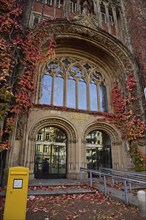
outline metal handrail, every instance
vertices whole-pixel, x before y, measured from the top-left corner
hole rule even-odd
[[[130,187],[131,190],[131,183],[133,182],[146,185],[146,181],[142,180],[138,180],[133,178],[129,178],[115,175],[109,173],[105,173],[103,172],[90,169],[80,167],[80,183],[82,183],[82,173],[85,172],[89,173],[90,177],[90,187],[94,186],[93,185],[93,182],[92,175],[98,175],[101,179],[101,176],[103,176],[104,182],[104,195],[106,196],[107,185],[107,181],[106,177],[112,177],[112,181],[114,179],[119,179],[123,180],[124,187],[125,197],[125,202],[128,204],[129,203],[128,198],[127,183],[129,183]]]
[[[133,176],[142,177],[146,178],[146,174],[143,173],[141,174],[142,173],[132,172],[120,170],[112,169],[111,168],[99,167],[99,170],[102,171],[110,171],[114,173],[120,173],[121,175],[121,173],[128,176]]]

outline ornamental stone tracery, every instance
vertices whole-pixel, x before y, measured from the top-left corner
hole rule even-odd
[[[104,76],[101,72],[99,67],[95,64],[82,58],[72,57],[59,57],[47,63],[44,73],[40,73],[40,81],[43,82],[38,84],[43,88],[38,90],[40,91],[38,102],[43,105],[44,104],[59,106],[64,106],[75,109],[82,109],[92,111],[94,110],[104,112],[108,111],[107,106],[108,101],[107,100],[107,92],[106,85]]]
[[[59,74],[63,76],[64,78],[67,74],[67,78],[73,77],[76,80],[84,79],[86,82],[90,82],[94,81],[96,83],[101,83],[105,81],[103,74],[101,74],[101,73],[98,66],[94,64],[91,63],[91,62],[84,59],[65,57],[61,57],[53,60],[46,64],[43,69],[44,69],[44,74],[47,74],[48,71],[50,76],[56,76]]]
[[[72,21],[71,20],[69,24],[65,19],[63,22],[59,21],[55,21],[53,24],[53,21],[47,23],[40,29],[43,29],[47,30],[48,34],[47,36],[42,39],[42,47],[43,49],[43,45],[47,45],[47,43],[50,37],[52,32],[56,34],[56,40],[61,39],[69,38],[76,39],[84,39],[97,47],[99,46],[100,47],[104,49],[113,55],[116,60],[121,63],[125,72],[131,70],[131,72],[134,68],[135,63],[131,55],[124,45],[122,45],[120,41],[115,40],[113,37],[99,29],[95,30],[91,29],[93,28],[86,27],[82,25],[74,24],[76,23]],[[35,34],[37,34],[37,31],[41,31],[39,29],[37,30],[36,30]]]

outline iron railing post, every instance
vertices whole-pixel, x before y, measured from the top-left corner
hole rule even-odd
[[[127,205],[128,203],[128,196],[127,187],[127,183],[125,179],[124,181],[124,187],[125,197],[125,201]]]
[[[104,176],[104,194],[106,197],[106,176]]]
[[[82,184],[82,170],[80,168],[80,184]]]
[[[90,172],[90,186],[91,188],[93,184],[92,183],[92,172]]]

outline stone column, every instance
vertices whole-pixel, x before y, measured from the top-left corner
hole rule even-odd
[[[102,27],[102,18],[101,11],[100,4],[99,0],[96,0],[96,15],[98,20],[98,24],[101,29]]]
[[[125,45],[126,43],[126,45],[131,51],[133,50],[131,44],[131,42],[128,29],[126,18],[125,12],[124,1],[121,1],[121,10],[119,10],[120,18],[120,28],[119,33],[120,39]],[[121,12],[122,9],[122,14]]]
[[[79,173],[78,168],[79,164],[77,163],[79,163],[78,154],[78,141],[76,140],[69,140],[68,143],[68,152],[67,159],[68,157],[67,164],[68,162],[67,167],[67,178],[72,179],[77,179],[78,177],[78,171]]]
[[[77,13],[79,16],[81,12],[80,9],[80,0],[77,0]]]
[[[111,33],[111,28],[109,16],[108,3],[104,3],[105,7],[106,17],[107,21],[108,33],[112,34]]]
[[[121,156],[121,149],[120,151],[121,145],[120,143],[113,142],[111,146],[112,148],[111,147],[112,159],[113,169],[121,169],[122,167],[122,163],[121,158],[122,154]]]
[[[119,34],[118,23],[117,19],[116,8],[114,7],[112,7],[112,10],[114,21],[116,32],[116,36],[119,40]]]

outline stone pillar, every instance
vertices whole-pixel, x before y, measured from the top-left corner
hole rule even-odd
[[[64,0],[63,7],[63,17],[66,17],[68,20],[69,16],[70,4],[70,0]]]
[[[119,33],[118,24],[116,12],[116,7],[112,7],[112,10],[114,21],[116,32],[116,36],[119,40]]]
[[[98,24],[101,29],[102,27],[102,18],[101,11],[100,4],[99,0],[96,0],[96,15],[98,20]]]
[[[121,40],[121,41],[126,43],[126,40],[128,43],[128,40],[126,39],[124,39],[124,37],[125,36],[128,36],[128,31],[126,25],[124,25],[124,21],[123,23],[124,17],[122,15],[121,11],[119,11],[120,17],[120,30],[121,30],[119,34],[119,36]],[[124,36],[123,35],[123,33],[125,33],[126,32],[126,35],[124,34]]]
[[[131,46],[131,42],[130,40],[128,28],[126,18],[125,12],[124,1],[121,1],[121,10],[119,10],[120,17],[120,21],[119,25],[120,25],[119,29],[119,33],[120,39],[125,45],[126,43],[126,45],[131,51],[133,50]],[[121,12],[122,9],[122,14]]]
[[[67,164],[67,178],[72,179],[78,179],[79,170],[78,166],[79,168],[79,155],[78,150],[79,152],[78,145],[79,144],[77,140],[69,140],[68,143],[68,152],[67,159],[68,157]]]
[[[113,142],[111,146],[112,146],[111,150],[112,156],[112,161],[113,169],[122,169],[122,168],[123,164],[122,166],[121,155],[121,148],[120,150],[121,146],[120,143]]]
[[[79,16],[81,12],[80,9],[80,0],[77,0],[77,13]]]
[[[111,33],[111,28],[109,16],[108,3],[104,3],[105,7],[106,17],[107,21],[108,33],[112,34]]]

